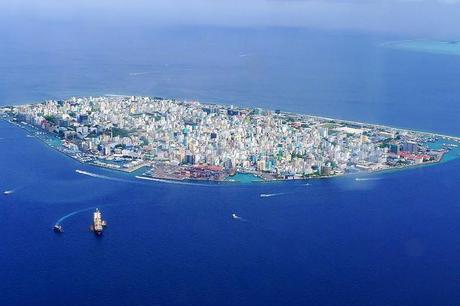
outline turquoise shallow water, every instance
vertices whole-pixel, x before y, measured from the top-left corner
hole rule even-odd
[[[228,177],[227,180],[228,181],[243,183],[248,183],[264,181],[262,179],[252,174],[244,173],[238,173],[233,176]]]
[[[454,41],[448,41],[426,40],[406,40],[402,41],[389,42],[381,45],[390,48],[403,50],[423,52],[451,55],[460,55],[460,42]]]

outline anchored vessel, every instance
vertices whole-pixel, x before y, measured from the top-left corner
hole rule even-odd
[[[104,228],[107,224],[106,221],[102,220],[102,216],[101,213],[97,207],[96,210],[93,214],[93,223],[91,227],[91,229],[95,234],[99,236],[102,235]]]
[[[57,233],[63,233],[64,231],[62,226],[58,224],[55,224],[53,228],[53,231]]]

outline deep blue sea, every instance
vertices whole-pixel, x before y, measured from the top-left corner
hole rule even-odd
[[[51,149],[22,130],[0,121],[0,190],[15,190],[12,194],[0,197],[0,305],[396,305],[460,305],[460,159],[422,168],[363,176],[364,180],[347,177],[297,182],[217,185],[189,185],[140,181],[128,175],[83,165]],[[102,29],[79,28],[69,25],[65,29],[60,27],[32,30],[0,31],[0,104],[12,104],[81,95],[120,94],[161,96],[285,110],[460,135],[460,56],[381,48],[382,42],[407,38],[361,33],[296,29],[165,28],[159,29]],[[109,225],[101,240],[88,231],[93,207],[99,207]],[[75,212],[61,223],[66,233],[58,235],[50,230],[57,220]],[[94,174],[90,176],[76,173],[77,169]],[[232,212],[243,219],[231,219]]]

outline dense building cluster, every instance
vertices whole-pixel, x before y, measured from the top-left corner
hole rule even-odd
[[[215,176],[208,173],[252,172],[274,178],[293,178],[336,175],[361,170],[376,170],[437,160],[439,152],[430,151],[425,143],[431,139],[418,133],[378,126],[367,125],[288,113],[210,104],[143,97],[89,97],[71,99],[63,101],[48,101],[38,104],[17,106],[8,111],[18,120],[26,122],[59,136],[67,150],[82,160],[90,160],[101,166],[120,167],[115,161],[129,162],[125,168],[141,165],[177,167],[175,174],[179,178],[206,172],[209,177],[222,179],[222,175]]]

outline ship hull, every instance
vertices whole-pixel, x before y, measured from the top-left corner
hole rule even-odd
[[[97,236],[102,236],[103,232],[103,230],[97,230],[93,227],[95,226],[94,225],[90,226],[90,230]]]
[[[103,219],[102,221],[102,216],[99,210],[96,207],[96,210],[93,215],[93,223],[91,227],[91,229],[95,234],[97,236],[101,236],[105,225],[106,225],[106,223]]]

